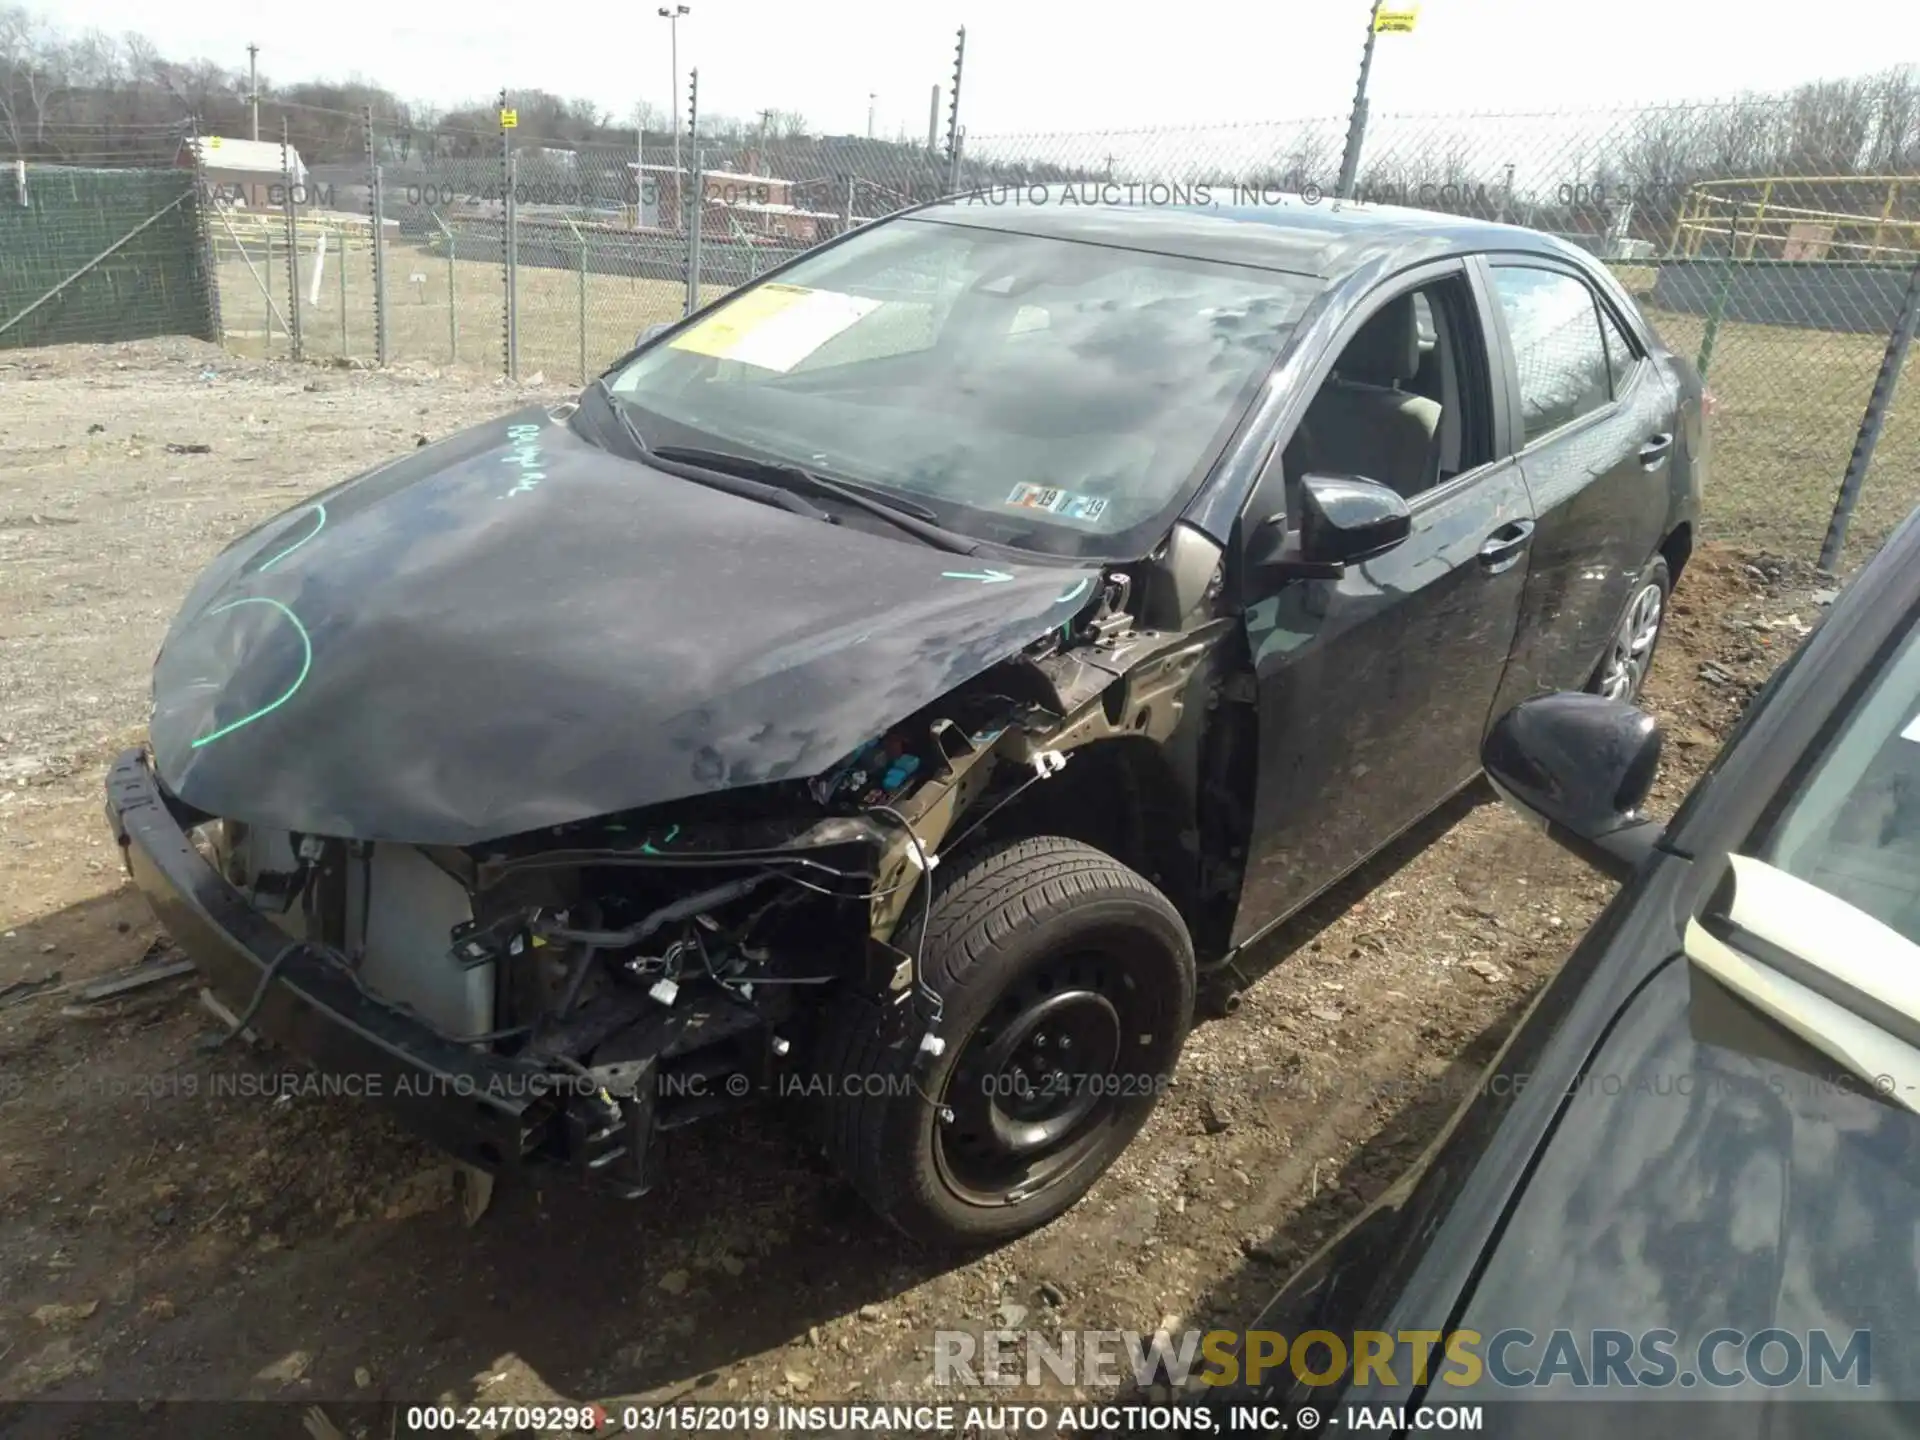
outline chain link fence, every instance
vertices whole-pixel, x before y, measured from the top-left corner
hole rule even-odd
[[[1361,203],[1408,206],[1544,229],[1604,259],[1673,349],[1695,361],[1718,400],[1710,519],[1719,537],[1797,557],[1816,554],[1920,256],[1920,94],[1909,71],[1870,84],[1816,88],[1791,98],[1543,114],[1383,116],[1371,120],[1352,196]],[[968,203],[1000,207],[1052,202],[1036,186],[1065,183],[1068,203],[1176,204],[1335,203],[1346,117],[1291,122],[1060,135],[987,136],[968,143],[958,186]],[[1920,502],[1920,424],[1911,387],[1888,413],[1852,525],[1856,550],[1873,544]]]
[[[516,377],[588,381],[651,325],[673,319],[848,229],[914,204],[956,194],[964,205],[1333,205],[1347,117],[1106,132],[959,137],[958,146],[831,137],[681,142],[679,167],[669,146],[519,147],[511,131],[470,137],[464,156],[385,159],[373,135],[368,166],[317,177],[314,205],[295,214],[295,239],[275,242],[269,218],[249,257],[224,236],[219,273],[232,344],[247,313],[244,341],[283,354],[293,339],[265,301],[304,287],[306,353],[494,368]],[[1816,553],[1920,252],[1920,88],[1881,93],[1719,103],[1543,114],[1381,116],[1372,120],[1350,200],[1438,211],[1547,230],[1605,260],[1674,349],[1696,361],[1718,399],[1712,523],[1722,538],[1796,556]],[[1871,545],[1920,500],[1920,435],[1909,404],[1891,410],[1853,520],[1855,541]],[[313,280],[325,243],[337,268],[334,281]]]
[[[22,319],[16,312],[42,282],[18,278],[53,222],[78,266],[167,204],[173,190],[72,201],[94,219],[11,213],[0,175],[0,326],[0,344],[92,337],[74,303],[85,293],[97,316],[143,306],[183,329],[197,322],[241,353],[472,368],[529,380],[586,382],[641,334],[866,221],[945,195],[967,205],[1334,205],[1348,118],[1093,132],[972,136],[955,127],[923,144],[842,137],[643,137],[636,143],[556,147],[517,143],[515,130],[388,134],[371,116],[291,110],[234,184],[234,158],[194,154],[205,205],[183,200],[172,269],[128,242],[87,288]],[[1774,98],[1557,113],[1372,117],[1349,201],[1413,207],[1544,229],[1592,252],[1610,266],[1671,346],[1697,363],[1718,399],[1710,520],[1721,539],[1807,557],[1817,551],[1920,257],[1920,76],[1910,70]],[[1852,521],[1856,548],[1874,543],[1920,500],[1920,434],[1911,386],[1896,393]],[[198,322],[167,310],[192,290],[194,262],[213,280]],[[362,160],[307,167],[301,150],[338,155],[347,134],[362,138]]]

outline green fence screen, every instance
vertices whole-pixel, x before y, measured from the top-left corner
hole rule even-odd
[[[101,343],[177,334],[218,341],[219,329],[193,172],[185,169],[88,169],[31,165],[0,170],[0,349],[64,343]]]

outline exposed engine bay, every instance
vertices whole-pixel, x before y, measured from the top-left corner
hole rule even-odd
[[[933,873],[945,857],[1016,813],[1090,745],[1119,738],[1169,746],[1191,704],[1214,704],[1216,623],[1217,553],[1209,547],[1203,567],[1165,565],[1138,598],[1126,573],[1098,577],[1074,619],[869,741],[820,776],[697,797],[468,847],[347,840],[213,821],[200,834],[216,868],[282,931],[331,957],[369,998],[427,1026],[440,1037],[509,1060],[543,1099],[530,1113],[522,1153],[566,1163],[615,1193],[635,1197],[653,1186],[658,1136],[749,1099],[823,1085],[811,1040],[823,1001],[885,1007],[897,1015],[898,1044],[935,1057],[948,1046],[939,996],[917,971]],[[1201,788],[1207,761],[1196,742],[1185,762]],[[1135,619],[1142,609],[1171,624],[1148,630]],[[1182,833],[1198,871],[1201,841]]]

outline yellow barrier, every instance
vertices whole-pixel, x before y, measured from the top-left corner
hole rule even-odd
[[[371,237],[369,216],[346,212],[301,212],[296,215],[295,237],[298,248],[304,253],[312,251],[325,234],[329,251],[368,246]],[[253,211],[222,207],[213,225],[216,241],[226,241],[229,232],[244,244],[270,244],[284,250],[287,240],[287,226],[284,214],[267,211]],[[396,236],[397,224],[388,219],[384,228],[390,241]]]
[[[1920,257],[1920,176],[1774,176],[1698,181],[1688,189],[1677,218],[1669,254],[1695,258],[1709,239],[1722,236],[1739,259],[1755,259],[1764,243],[1774,251],[1759,258],[1904,262]],[[1834,209],[1834,200],[1844,202],[1857,192],[1870,203],[1858,210]],[[1794,203],[1803,199],[1827,201],[1819,204]]]

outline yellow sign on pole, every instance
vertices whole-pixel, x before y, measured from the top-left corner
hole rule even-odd
[[[517,128],[517,109],[502,109],[499,116],[501,129],[507,129]]]
[[[1391,6],[1383,3],[1376,12],[1374,28],[1375,33],[1413,33],[1419,14],[1419,5],[1403,6]]]

